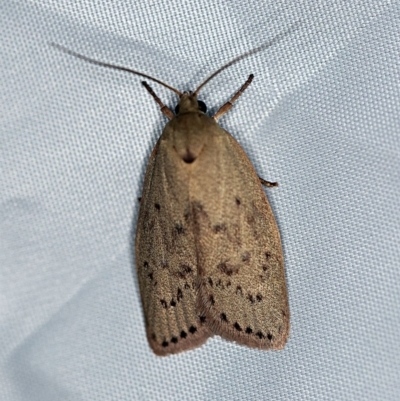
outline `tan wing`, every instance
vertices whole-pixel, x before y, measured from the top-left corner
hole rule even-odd
[[[198,306],[199,313],[206,316],[206,322],[214,332],[224,338],[252,347],[264,349],[281,349],[286,343],[289,331],[289,311],[284,269],[284,264],[279,232],[273,215],[265,194],[255,171],[247,156],[238,143],[226,131],[222,130],[208,142],[201,155],[193,166],[190,195],[193,213],[195,238],[198,248],[198,267],[200,276]]]
[[[145,178],[140,208],[136,237],[136,263],[142,302],[144,311],[148,341],[153,351],[158,355],[165,355],[193,348],[205,342],[211,334],[204,322],[204,317],[196,312],[197,289],[196,285],[197,271],[197,261],[190,216],[190,209],[187,180],[183,175],[186,171],[176,172],[176,155],[167,152],[164,140],[160,139],[151,155]]]

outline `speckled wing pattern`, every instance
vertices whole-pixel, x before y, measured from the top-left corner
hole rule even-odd
[[[164,141],[160,139],[152,152],[144,181],[136,238],[136,263],[148,341],[154,353],[161,356],[190,349],[204,343],[211,334],[204,322],[204,317],[197,313],[196,307],[197,289],[196,285],[197,273],[197,259],[193,233],[190,227],[190,216],[187,181],[182,176],[179,181],[170,176],[171,172],[168,168],[171,162]]]
[[[206,318],[207,324],[215,334],[241,344],[262,349],[280,349],[284,347],[289,333],[289,309],[284,270],[284,264],[279,232],[272,212],[255,170],[244,151],[232,136],[220,128],[221,134],[202,153],[192,174],[190,193],[193,215],[195,240],[198,246],[199,294],[197,304],[198,312]],[[207,175],[199,174],[206,169]]]
[[[203,343],[213,334],[252,347],[263,349],[281,349],[285,345],[289,331],[289,311],[279,231],[260,181],[249,159],[236,140],[207,116],[199,114],[195,116],[178,116],[167,125],[151,156],[145,179],[139,216],[136,243],[136,260],[148,339],[151,347],[157,355],[165,355],[193,348]]]

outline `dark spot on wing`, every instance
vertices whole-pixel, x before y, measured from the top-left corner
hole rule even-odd
[[[214,226],[213,229],[214,232],[217,233],[222,232],[227,230],[225,229],[227,229],[225,224],[218,224]]]
[[[205,323],[206,319],[206,318],[207,317],[202,315],[200,316],[199,317],[201,323]]]
[[[247,334],[252,334],[253,332],[253,330],[249,327],[247,327],[245,331]]]
[[[218,263],[217,267],[220,271],[228,276],[230,276],[234,273],[236,273],[238,272],[238,268],[237,267],[227,266],[229,265],[225,262],[223,262],[219,264]]]
[[[255,300],[252,294],[249,294],[248,293],[247,298],[253,305],[255,302]]]
[[[177,294],[177,299],[178,303],[183,297],[183,294],[181,289],[179,288],[178,287]]]
[[[213,281],[211,277],[209,277],[208,280],[209,285],[212,287],[213,287]]]
[[[272,341],[273,337],[272,334],[269,333],[267,336],[268,340],[271,341]]]
[[[179,272],[177,273],[180,278],[184,279],[190,274],[194,271],[192,269],[189,265],[183,264],[182,265],[181,263]]]
[[[240,206],[239,205],[241,204],[241,200],[237,197],[235,199],[236,205]]]
[[[151,281],[153,280],[153,273],[149,273],[148,276]]]
[[[221,320],[227,322],[227,320],[228,322],[227,317],[225,313],[221,313],[220,316]]]
[[[236,294],[239,295],[243,296],[242,286],[241,288],[241,286],[237,286],[236,289]]]
[[[150,267],[149,266],[149,263],[146,261],[144,261],[143,267],[146,268]]]
[[[155,333],[152,333],[151,337],[153,341],[154,340],[155,341],[156,340],[156,336]]]
[[[236,322],[233,326],[234,326],[234,328],[238,331],[242,331],[242,329],[240,325]]]
[[[264,339],[265,338],[264,334],[260,331],[259,330],[256,334],[257,337],[259,337],[259,339]]]
[[[169,344],[165,339],[162,343],[163,348],[164,347],[167,347]]]
[[[171,338],[171,342],[175,344],[178,342],[178,338],[175,336]]]
[[[154,205],[157,210],[160,210],[160,204],[156,203],[154,204],[156,205]]]
[[[167,302],[163,299],[160,299],[160,304],[161,302],[162,307],[166,309],[168,305],[167,306]]]
[[[196,327],[192,325],[189,329],[189,331],[192,335],[193,334],[197,331],[197,328]]]
[[[260,302],[263,298],[261,294],[257,294],[256,297],[257,301]]]
[[[177,306],[176,305],[176,302],[173,298],[170,302],[170,306],[173,307]]]
[[[267,262],[271,257],[271,253],[270,252],[266,252],[265,255]]]
[[[255,224],[256,220],[254,216],[252,215],[248,215],[246,219],[248,224],[251,226]]]
[[[219,270],[225,274],[230,275],[228,276],[232,275],[232,271],[229,269],[228,268],[227,264],[224,262],[219,264],[218,263],[217,267]]]
[[[214,296],[212,295],[210,295],[209,298],[210,304],[213,305],[215,304]]]
[[[180,334],[180,336],[183,340],[184,339],[187,337],[187,334],[183,329]]]
[[[181,224],[177,223],[176,225],[175,223],[175,229],[178,234],[184,234],[185,232],[185,231]]]

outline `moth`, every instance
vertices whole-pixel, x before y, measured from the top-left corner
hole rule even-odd
[[[140,72],[123,67],[96,61],[55,44],[51,44],[66,53],[97,65],[130,72],[147,78],[175,92],[179,98],[174,114],[158,97],[146,82],[141,82],[160,107],[162,113],[169,119],[150,156],[143,186],[135,243],[136,265],[148,341],[154,353],[161,356],[178,353],[199,346],[215,334],[240,344],[261,349],[282,349],[287,341],[289,330],[289,309],[284,268],[284,261],[279,231],[262,185],[277,186],[259,177],[245,152],[234,138],[217,124],[217,120],[228,112],[253,79],[252,74],[238,92],[213,115],[208,117],[206,105],[197,98],[201,88],[225,68],[250,55],[268,47],[284,35],[280,35],[271,41],[234,59],[220,68],[208,78],[193,92],[181,92],[159,80]]]

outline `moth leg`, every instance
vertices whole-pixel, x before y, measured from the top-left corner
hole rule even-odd
[[[258,177],[262,185],[266,186],[267,187],[277,187],[278,185],[278,183],[276,182],[270,182],[260,177]]]
[[[174,116],[173,112],[165,105],[163,103],[158,97],[149,85],[144,81],[142,81],[142,84],[154,99],[160,107],[161,112],[169,119],[171,120]]]
[[[234,103],[241,95],[250,84],[255,76],[252,74],[250,74],[247,80],[242,86],[229,101],[224,104],[216,113],[213,117],[216,121],[222,116],[228,112],[232,107]]]

